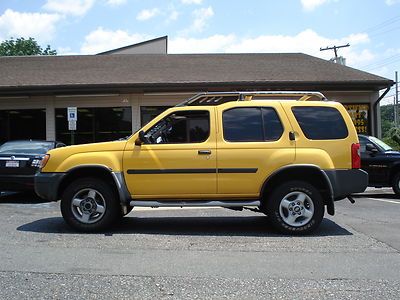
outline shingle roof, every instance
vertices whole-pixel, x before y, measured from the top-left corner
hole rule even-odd
[[[340,65],[308,55],[297,53],[288,54],[169,54],[163,55],[151,54],[79,56],[39,56],[17,57],[0,57],[0,93],[38,90],[43,91],[99,89],[136,89],[149,90],[156,89],[161,90],[173,89],[219,87],[227,86],[242,87],[263,87],[295,89],[314,86],[318,89],[331,89],[339,87],[346,89],[362,88],[372,90],[378,90],[394,84],[391,80],[352,68]]]

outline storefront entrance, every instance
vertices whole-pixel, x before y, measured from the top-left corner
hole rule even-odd
[[[78,117],[76,131],[71,131],[68,129],[67,108],[59,108],[55,109],[56,123],[56,139],[68,145],[75,144],[79,144],[117,140],[124,137],[129,136],[132,132],[132,118],[131,107],[103,107],[99,108],[78,108]]]
[[[15,109],[11,110],[0,110],[0,144],[10,140],[29,139],[39,139],[43,140],[46,139],[46,116],[45,109]]]

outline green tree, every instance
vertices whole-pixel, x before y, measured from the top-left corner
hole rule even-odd
[[[19,56],[42,55],[57,55],[56,50],[52,50],[49,45],[44,49],[39,45],[35,39],[31,38],[25,39],[22,37],[16,39],[12,38],[8,40],[3,41],[0,45],[0,56]]]
[[[389,132],[390,129],[395,126],[394,121],[394,106],[391,104],[387,105],[385,105],[380,107],[381,113],[381,120],[382,132],[382,136],[385,138],[390,137]]]

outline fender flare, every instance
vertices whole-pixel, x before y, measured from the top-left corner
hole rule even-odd
[[[260,193],[260,200],[265,192],[266,188],[273,178],[284,172],[289,172],[287,171],[304,168],[310,169],[318,172],[323,180],[323,182],[326,186],[328,191],[328,197],[326,197],[326,201],[327,211],[329,215],[334,215],[335,211],[334,206],[334,193],[332,185],[330,180],[328,176],[325,171],[321,169],[317,166],[312,164],[298,164],[294,165],[287,165],[280,168],[276,170],[266,178],[262,186]]]
[[[120,203],[125,205],[130,203],[129,202],[131,198],[130,194],[127,188],[123,173],[124,172],[116,172],[112,171],[112,169],[104,165],[100,164],[85,164],[77,166],[76,166],[66,171],[65,174],[66,176],[62,179],[68,178],[69,175],[74,172],[85,169],[101,169],[105,171],[110,174],[111,178],[112,178],[117,190]]]

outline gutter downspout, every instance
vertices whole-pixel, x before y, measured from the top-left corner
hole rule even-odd
[[[378,132],[378,122],[377,107],[379,103],[390,90],[391,88],[391,86],[389,86],[381,96],[377,99],[373,105],[374,117],[374,130],[375,136]]]

